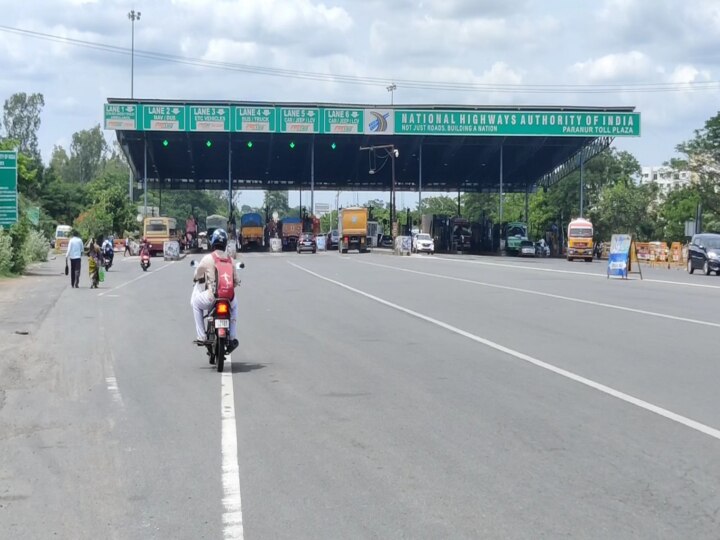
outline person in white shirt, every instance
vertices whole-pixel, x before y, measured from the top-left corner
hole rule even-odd
[[[191,298],[191,302],[196,328],[197,338],[194,342],[199,345],[208,345],[204,322],[204,313],[212,308],[215,302],[215,261],[212,253],[203,257],[197,266],[193,280],[195,284]],[[229,342],[226,352],[231,353],[239,344],[237,337],[238,300],[236,294],[230,304],[230,313]],[[213,232],[210,242],[211,250],[221,257],[226,257],[228,234],[222,229],[217,229]],[[233,287],[240,286],[240,278],[236,270],[233,270]]]
[[[66,262],[70,260],[70,272],[71,286],[74,288],[79,288],[79,280],[81,269],[81,259],[83,252],[84,246],[82,241],[79,237],[77,231],[73,231],[72,237],[68,243],[66,255]]]

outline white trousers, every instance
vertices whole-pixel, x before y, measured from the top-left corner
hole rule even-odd
[[[203,285],[196,283],[191,297],[191,301],[196,329],[197,339],[204,340],[207,338],[203,319],[204,313],[208,311],[213,307],[215,300],[213,293],[209,290],[205,290]],[[237,325],[238,307],[237,296],[230,302],[230,326],[229,331],[230,339],[237,339]]]

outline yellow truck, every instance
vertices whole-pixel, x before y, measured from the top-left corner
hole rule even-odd
[[[242,250],[246,251],[252,247],[259,249],[264,248],[265,240],[265,230],[262,216],[258,213],[247,213],[242,215],[240,220],[241,226],[240,232],[241,236],[241,242]]]
[[[587,262],[592,262],[593,258],[593,226],[591,222],[583,218],[578,218],[571,221],[568,226],[567,241],[567,260],[571,261],[577,258],[583,259]]]
[[[340,209],[339,220],[339,253],[346,253],[350,249],[356,249],[363,254],[368,251],[367,237],[368,235],[368,209],[363,207],[349,207]]]

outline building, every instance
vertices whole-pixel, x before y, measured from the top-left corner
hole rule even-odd
[[[687,185],[692,181],[693,175],[690,171],[680,171],[664,165],[662,166],[643,166],[639,184],[645,184],[653,182],[659,185],[661,194],[666,194],[673,189],[679,187]]]

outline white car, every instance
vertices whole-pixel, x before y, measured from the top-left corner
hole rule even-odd
[[[412,249],[414,253],[424,252],[434,254],[435,250],[434,241],[432,237],[428,234],[423,233],[419,233],[413,237],[413,244]]]
[[[536,257],[536,249],[535,245],[532,241],[526,240],[522,240],[520,246],[520,253],[519,251],[520,256],[525,256]]]

